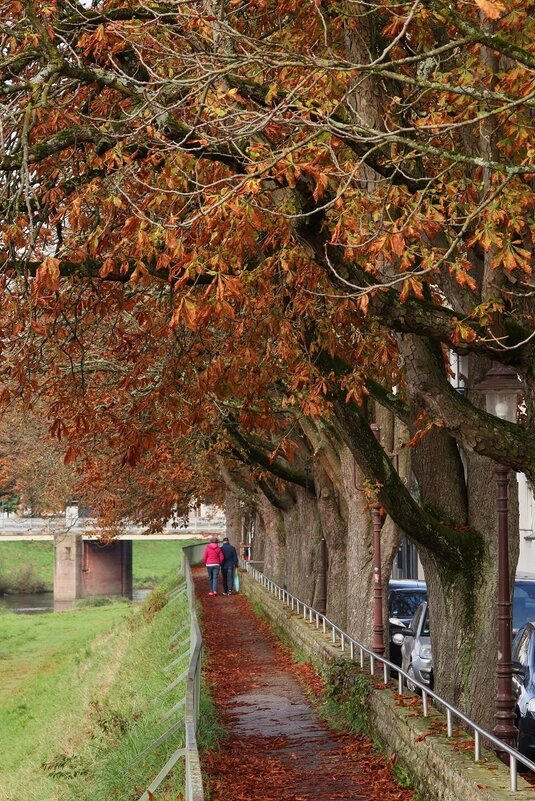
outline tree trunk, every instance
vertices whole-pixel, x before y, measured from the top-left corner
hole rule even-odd
[[[497,581],[498,577],[497,530],[498,517],[496,495],[495,463],[470,451],[462,452],[449,434],[441,430],[433,430],[413,450],[413,463],[422,505],[461,530],[478,532],[477,540],[466,537],[464,543],[464,563],[456,569],[437,556],[432,544],[419,543],[418,548],[427,581],[433,650],[433,666],[436,691],[479,723],[492,729],[496,686],[497,638]],[[409,390],[414,408],[418,409],[422,375],[425,371],[425,350],[404,338],[399,348],[405,353]],[[513,578],[518,557],[518,505],[516,481],[510,480],[510,573]]]
[[[347,504],[342,492],[340,485],[335,483],[324,468],[320,460],[315,458],[314,471],[316,485],[318,513],[321,528],[319,533],[325,538],[327,554],[326,601],[326,615],[340,626],[345,628],[347,621],[347,598],[345,589],[347,580],[346,547],[347,543]],[[313,601],[316,604],[320,589],[319,582],[319,576],[321,569],[321,554],[319,554],[317,578]]]
[[[255,525],[254,560],[262,560],[263,564],[259,565],[264,573],[277,583],[284,585],[286,580],[285,555],[286,544],[285,537],[284,522],[281,510],[272,505],[262,493],[258,492],[257,514]]]
[[[489,460],[474,454],[468,454],[467,483],[471,524],[484,534],[486,548],[474,560],[473,574],[448,574],[440,564],[436,564],[431,553],[420,550],[429,592],[433,650],[433,660],[437,691],[479,723],[492,730],[496,689],[496,670],[498,647],[497,607],[498,591],[497,507],[496,494],[495,465]],[[515,477],[511,475],[509,498],[510,564],[511,590],[518,557],[518,496]]]
[[[225,506],[226,528],[226,534],[233,545],[238,548],[241,543],[242,537],[242,519],[243,517],[239,499],[235,493],[228,489],[225,492]]]

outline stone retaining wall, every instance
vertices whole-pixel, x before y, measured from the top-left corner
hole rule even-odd
[[[524,801],[535,799],[535,790],[519,776],[517,793],[509,791],[510,781],[508,769],[490,752],[484,751],[480,763],[474,763],[470,737],[454,728],[454,738],[447,739],[445,716],[430,706],[428,718],[421,716],[421,701],[409,693],[401,698],[394,689],[384,688],[381,672],[369,699],[368,719],[371,733],[381,741],[387,754],[395,753],[399,762],[405,767],[423,801]],[[302,652],[312,664],[321,669],[329,659],[341,656],[341,648],[333,645],[328,636],[317,630],[314,623],[308,623],[285,606],[248,575],[242,572],[240,576],[242,583],[242,590],[253,602],[257,602],[266,616],[280,633]]]

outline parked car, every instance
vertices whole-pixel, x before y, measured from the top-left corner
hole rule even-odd
[[[433,675],[432,670],[432,651],[429,628],[428,613],[426,608],[426,614],[420,618],[415,613],[414,620],[408,623],[408,628],[398,627],[391,635],[395,647],[399,650],[400,660],[396,662],[407,672],[411,673],[410,666],[415,677],[432,688]],[[518,631],[529,623],[533,623],[535,629],[535,575],[516,575],[514,586],[512,613],[513,635],[514,639]],[[535,738],[535,699],[533,705],[533,734]],[[420,633],[418,637],[413,637],[413,631],[418,633],[420,627]],[[526,755],[535,757],[534,749]],[[514,681],[519,682],[518,676],[523,674],[516,674]],[[535,739],[532,747],[535,749]],[[527,723],[532,723],[530,718]],[[527,728],[525,723],[522,728]]]
[[[389,581],[388,596],[390,656],[390,661],[401,666],[401,645],[394,640],[394,635],[408,626],[413,618],[418,607],[427,597],[426,583],[422,581],[399,579]]]
[[[407,674],[423,684],[433,688],[433,672],[428,605],[427,601],[423,601],[418,608],[411,622],[407,628],[401,630],[395,635],[398,643],[401,639],[401,667]],[[407,685],[413,692],[417,689],[415,684],[407,679]]]
[[[513,694],[515,698],[515,722],[518,729],[518,750],[530,759],[535,759],[535,624],[529,621],[519,629],[513,641],[512,652],[513,677],[512,684]]]
[[[535,576],[526,575],[517,575],[515,579],[513,599],[512,617],[513,637],[523,625],[529,622],[535,622]]]

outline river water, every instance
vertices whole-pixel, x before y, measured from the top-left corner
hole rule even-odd
[[[28,614],[54,611],[54,601],[52,592],[47,592],[36,594],[11,594],[0,596],[0,611],[4,610],[9,611]],[[133,602],[141,602],[151,591],[150,589],[139,589],[133,591]]]

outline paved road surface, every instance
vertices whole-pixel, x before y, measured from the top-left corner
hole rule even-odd
[[[203,756],[203,768],[209,777],[209,796],[212,801],[410,801],[413,792],[398,788],[391,776],[391,767],[382,756],[374,753],[372,743],[364,737],[332,731],[319,716],[306,691],[306,687],[319,687],[321,683],[311,667],[295,665],[287,649],[281,645],[266,622],[256,617],[247,599],[241,595],[209,597],[206,571],[197,568],[195,575],[196,591],[203,608],[203,634],[208,654],[205,669],[222,721],[228,732],[228,740],[222,742],[221,748]]]

